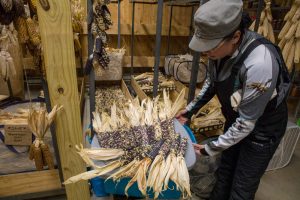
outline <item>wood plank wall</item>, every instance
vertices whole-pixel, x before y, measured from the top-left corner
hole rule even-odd
[[[135,8],[135,27],[134,50],[134,67],[153,67],[154,65],[156,24],[157,4],[141,3],[136,3]],[[188,48],[192,11],[192,7],[186,6],[174,6],[173,9],[172,27],[170,47],[170,54],[184,54],[188,52]],[[130,47],[131,37],[132,3],[128,0],[121,0],[121,47],[126,47],[125,67],[130,67],[130,59],[131,51]],[[161,50],[161,56],[167,55],[167,38],[169,27],[169,19],[171,7],[164,3],[163,13],[162,36],[163,34]],[[116,48],[117,46],[117,3],[113,2],[108,6],[112,16],[113,26],[107,32],[109,35],[109,46]],[[163,62],[161,62],[159,66],[163,66]],[[198,6],[194,6],[195,11]]]

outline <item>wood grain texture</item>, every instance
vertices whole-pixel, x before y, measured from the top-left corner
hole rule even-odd
[[[148,97],[138,84],[134,78],[135,77],[131,77],[131,85],[136,93],[138,97],[140,100],[141,101],[148,98]]]
[[[4,175],[0,176],[0,197],[13,196],[32,193],[48,191],[55,190],[62,188],[61,184],[59,179],[58,170],[47,170],[43,171],[39,171],[23,173]]]
[[[145,29],[150,31],[149,33],[155,35],[156,26],[157,8],[157,4],[141,3],[135,3],[135,18],[136,34],[148,34],[144,31]],[[174,6],[173,9],[172,25],[173,29],[172,31],[172,35],[187,36],[188,32],[191,22],[192,11],[192,7],[184,7]],[[132,10],[132,3],[129,1],[121,1],[121,34],[127,34],[131,32]],[[164,3],[163,8],[163,18],[162,22],[163,30],[163,35],[166,34],[169,26],[169,19],[171,7]],[[118,15],[117,10],[117,4],[113,3],[108,5],[111,13],[113,24],[110,33],[117,34],[117,19]],[[150,30],[151,26],[153,30]],[[195,10],[197,7],[195,5]]]
[[[155,57],[145,56],[134,56],[133,59],[133,66],[136,67],[154,67]],[[131,67],[131,57],[129,56],[125,56],[124,59],[124,67]],[[164,57],[162,56],[161,55],[160,60],[159,67],[163,67],[164,65]]]
[[[126,99],[129,100],[133,101],[133,99],[126,85],[126,84],[122,78],[121,83],[121,89]]]
[[[57,138],[59,153],[61,160],[63,175],[65,180],[70,177],[86,171],[86,167],[80,157],[76,152],[75,145],[82,143],[82,130],[80,116],[80,111],[77,84],[75,58],[71,17],[70,4],[69,0],[48,0],[50,7],[49,11],[44,11],[39,3],[37,7],[39,20],[40,30],[44,55],[45,65],[51,103],[52,106],[57,105],[62,105],[64,106],[63,110],[59,113],[55,121]],[[66,185],[66,191],[68,199],[75,200],[85,200],[90,199],[88,186],[86,181],[74,184]]]
[[[135,28],[134,33],[136,35],[155,35],[156,33],[156,24],[136,24],[134,28]],[[190,26],[188,25],[180,27],[174,26],[172,25],[171,31],[171,35],[176,36],[189,36],[190,30]],[[131,35],[131,23],[129,24],[121,24],[121,34],[124,35]],[[117,35],[118,33],[118,31],[117,26],[112,26],[108,31],[107,29],[107,34],[113,35]],[[163,25],[162,28],[162,36],[168,36],[169,30],[169,26],[167,25]]]

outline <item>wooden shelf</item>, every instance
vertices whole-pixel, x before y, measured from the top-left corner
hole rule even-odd
[[[2,197],[6,197],[20,195],[28,194],[32,193],[43,192],[54,190],[62,189],[62,186],[59,178],[58,171],[59,170],[46,170],[44,171],[37,171],[24,173],[5,175],[1,175],[0,178],[0,196]]]

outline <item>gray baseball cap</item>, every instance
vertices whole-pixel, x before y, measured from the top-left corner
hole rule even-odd
[[[194,18],[195,28],[195,32],[193,37],[189,44],[189,46],[192,50],[201,52],[208,51],[216,47],[223,39],[234,31],[239,27],[242,17],[242,12],[243,4],[242,0],[211,0],[199,7],[195,14]]]

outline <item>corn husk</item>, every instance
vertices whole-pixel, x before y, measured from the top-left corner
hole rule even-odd
[[[86,164],[92,167],[92,171],[83,173],[75,176],[65,181],[65,184],[73,183],[78,181],[100,176],[113,170],[118,169],[106,179],[118,181],[126,177],[131,179],[125,187],[126,196],[130,187],[136,182],[139,189],[144,196],[147,196],[147,189],[150,188],[154,190],[154,198],[158,198],[161,193],[168,188],[169,180],[174,181],[177,189],[182,191],[184,198],[188,198],[191,194],[189,188],[189,178],[184,158],[185,147],[179,148],[178,139],[179,135],[174,130],[173,119],[176,113],[181,109],[184,102],[184,91],[182,91],[174,102],[170,101],[168,93],[163,90],[163,101],[159,101],[159,96],[154,99],[144,99],[141,103],[137,98],[130,102],[122,106],[112,105],[109,114],[105,112],[100,113],[94,112],[93,127],[96,132],[99,143],[102,148],[98,149],[86,149],[81,146],[76,146],[79,154]],[[111,161],[105,166],[97,166],[93,160],[100,160]],[[183,172],[184,177],[179,178]],[[127,137],[124,137],[124,131]]]
[[[36,138],[33,143],[30,147],[30,152],[34,152],[29,154],[29,159],[34,159],[37,171],[38,170],[43,170],[43,168],[44,164],[48,166],[49,169],[54,169],[54,165],[53,158],[52,154],[50,153],[48,145],[44,143],[43,139],[46,133],[54,119],[56,115],[56,113],[63,107],[54,106],[52,110],[48,115],[47,111],[43,108],[38,109],[40,110],[35,109],[31,109],[28,114],[28,126],[29,128],[35,136]]]

